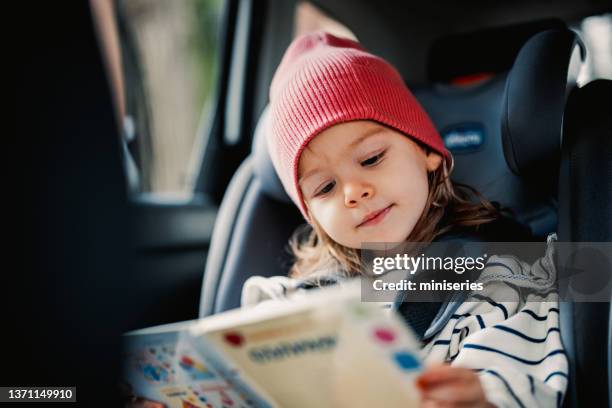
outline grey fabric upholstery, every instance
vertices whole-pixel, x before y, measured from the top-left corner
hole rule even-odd
[[[280,180],[277,175],[273,166],[267,150],[267,146],[265,134],[266,122],[268,118],[269,109],[267,106],[262,113],[256,131],[252,146],[254,167],[254,174],[261,182],[262,187],[262,192],[271,197],[282,202],[289,203],[293,203],[283,188]]]
[[[248,277],[256,275],[265,276],[286,275],[289,267],[286,248],[288,238],[298,225],[304,222],[302,216],[284,191],[267,153],[265,141],[265,124],[267,113],[267,108],[262,114],[254,136],[252,153],[238,169],[226,191],[216,222],[205,271],[200,304],[200,316],[206,316],[221,311],[233,308],[239,305],[242,284]]]

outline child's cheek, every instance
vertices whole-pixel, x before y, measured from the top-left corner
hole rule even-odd
[[[307,203],[309,214],[312,220],[317,222],[326,232],[329,227],[329,221],[333,218],[329,207],[322,203],[314,201],[314,202]]]
[[[338,204],[329,202],[313,206],[313,213],[317,222],[327,235],[339,244],[349,247],[355,247],[355,243],[353,242],[355,233],[354,225],[355,223],[343,208]]]

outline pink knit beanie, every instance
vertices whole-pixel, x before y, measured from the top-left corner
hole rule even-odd
[[[445,148],[442,140],[429,117],[406,86],[398,72],[385,60],[367,52],[359,43],[323,32],[316,32],[303,35],[295,39],[287,50],[273,78],[270,89],[270,119],[267,137],[268,147],[273,164],[285,190],[301,211],[306,221],[311,222],[298,183],[298,163],[303,150],[311,139],[319,133],[335,124],[355,120],[372,120],[393,128],[425,144],[448,159],[451,155]]]

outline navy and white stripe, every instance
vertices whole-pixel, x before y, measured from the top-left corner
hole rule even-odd
[[[489,401],[498,407],[557,407],[562,401],[568,382],[568,360],[561,341],[559,326],[559,312],[557,295],[548,288],[543,287],[539,297],[531,290],[527,296],[516,288],[516,281],[503,281],[488,280],[495,283],[471,298],[477,301],[466,302],[459,306],[445,327],[425,344],[423,354],[426,363],[444,363],[474,369],[478,374]],[[516,268],[519,262],[515,259],[496,257],[493,270],[497,274]],[[529,277],[530,270],[522,263],[520,273],[522,278]],[[503,301],[496,300],[496,291],[503,291]],[[537,263],[538,267],[542,268],[542,263]]]

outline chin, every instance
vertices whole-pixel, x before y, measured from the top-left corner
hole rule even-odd
[[[405,242],[405,237],[391,237],[384,240],[379,241],[391,244],[395,244],[399,245]]]
[[[394,230],[385,235],[388,237],[387,242],[405,242],[407,238],[413,230],[416,223],[416,219],[413,224],[412,222],[408,225],[404,225],[404,228],[397,228],[399,224],[393,224]]]
[[[377,234],[366,238],[361,242],[384,243],[401,243],[405,241],[404,236],[397,234]]]

